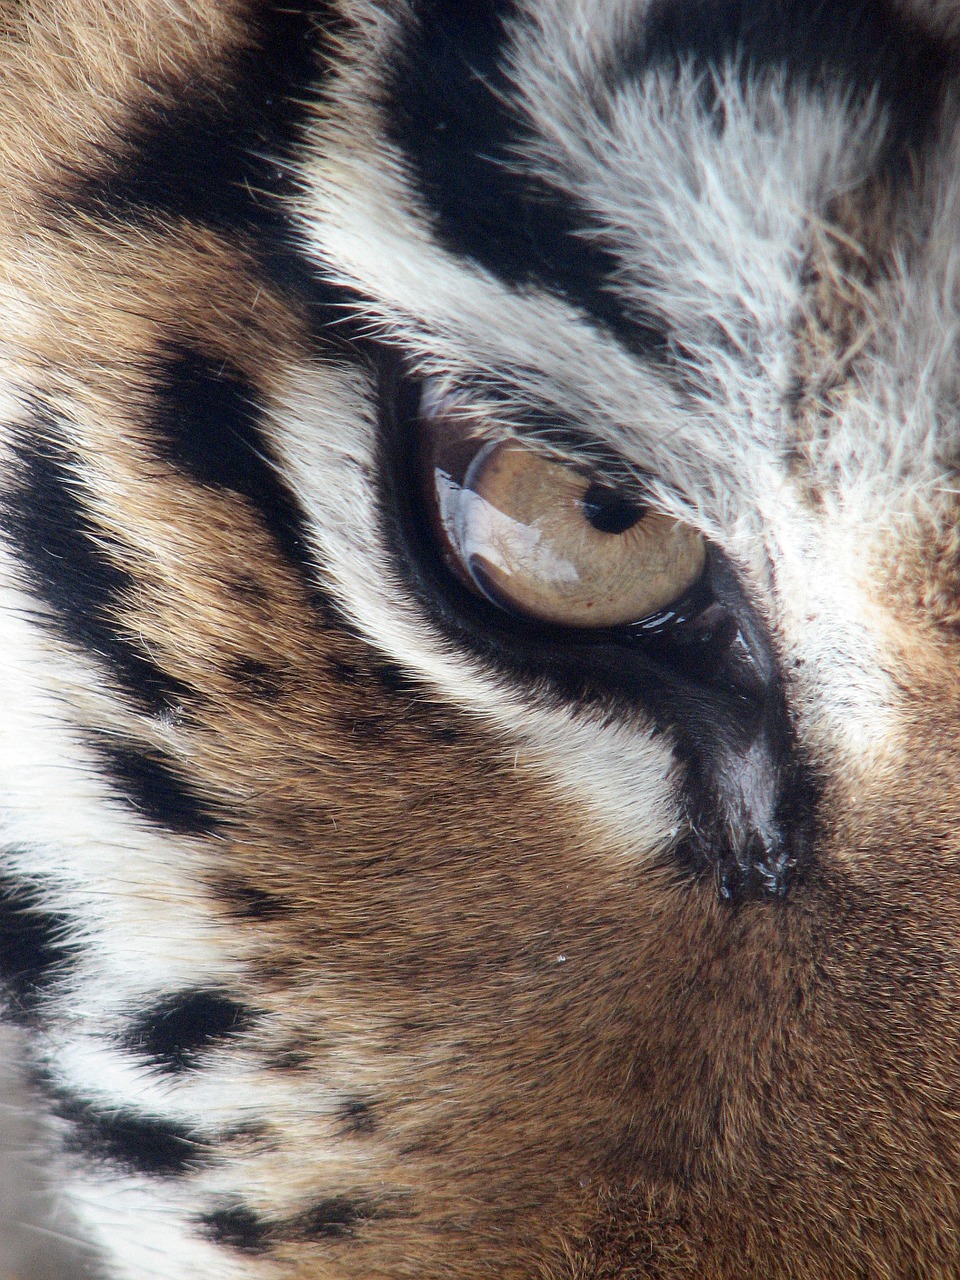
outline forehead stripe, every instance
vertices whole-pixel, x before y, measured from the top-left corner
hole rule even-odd
[[[946,79],[958,53],[885,0],[655,0],[638,24],[634,40],[623,45],[618,67],[610,69],[611,83],[638,76],[651,69],[691,62],[704,71],[719,70],[729,62],[740,62],[749,75],[780,71],[801,88],[818,90],[831,83],[847,87],[859,102],[875,95],[891,122],[889,155],[899,154],[904,146],[920,146],[934,122]]]
[[[402,153],[415,183],[417,198],[427,204],[440,243],[451,252],[469,258],[511,286],[537,285],[571,302],[616,335],[628,347],[650,357],[666,358],[670,343],[669,328],[661,317],[627,308],[610,286],[619,266],[611,251],[586,234],[593,229],[577,202],[568,194],[521,170],[516,150],[524,135],[524,124],[509,104],[511,85],[504,68],[516,6],[512,0],[490,0],[483,4],[453,4],[446,0],[424,0],[401,48],[395,54],[384,97],[387,135]]]

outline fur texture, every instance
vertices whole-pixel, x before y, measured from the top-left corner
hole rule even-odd
[[[6,6],[0,37],[0,956],[10,1020],[24,1024],[56,1193],[108,1280],[482,1280],[821,1280],[948,1276],[960,1273],[960,964],[957,454],[960,179],[960,26],[954,5],[667,0],[350,0],[297,4],[67,0]],[[628,487],[708,540],[713,588],[752,667],[706,671],[666,641],[540,629],[474,597],[448,574],[423,510],[416,435],[423,387],[466,405],[481,440],[519,439],[564,465]]]

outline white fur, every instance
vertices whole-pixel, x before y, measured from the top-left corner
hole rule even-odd
[[[905,491],[891,492],[889,454],[900,439],[902,418],[887,411],[902,371],[851,404],[819,466],[829,476],[841,452],[843,484],[821,519],[810,512],[784,461],[783,442],[789,435],[787,393],[793,369],[804,260],[833,200],[869,174],[886,127],[877,109],[852,111],[840,94],[802,94],[774,75],[743,94],[733,70],[718,79],[726,126],[719,134],[701,104],[692,72],[671,80],[656,73],[622,90],[603,125],[584,108],[583,80],[591,81],[608,46],[602,22],[585,42],[568,5],[539,6],[513,51],[513,77],[534,137],[527,159],[532,169],[577,195],[622,262],[621,293],[666,318],[682,338],[700,391],[681,399],[656,367],[633,355],[564,301],[537,291],[511,289],[471,263],[455,258],[431,240],[396,165],[350,149],[335,116],[318,123],[304,226],[322,270],[370,297],[362,312],[373,330],[398,342],[416,365],[450,386],[488,368],[512,382],[517,405],[555,406],[649,477],[665,510],[699,527],[741,565],[784,648],[784,661],[801,655],[814,675],[799,677],[798,700],[813,738],[849,756],[851,769],[866,769],[895,735],[894,694],[880,662],[887,620],[870,602],[871,557]],[[277,415],[277,437],[289,476],[313,518],[318,558],[343,602],[374,644],[504,731],[505,744],[580,796],[635,856],[646,857],[676,830],[670,764],[644,725],[593,722],[581,712],[552,710],[437,636],[390,569],[390,554],[379,541],[365,474],[373,463],[375,431],[358,387],[352,413],[328,422],[326,375],[315,375]],[[924,463],[930,449],[920,452],[913,480],[928,498],[942,474]],[[914,396],[912,441],[932,438],[922,396]],[[491,417],[488,431],[515,432],[509,401]],[[582,22],[593,22],[591,5],[573,5]],[[932,291],[925,276],[916,305],[926,305]]]
[[[692,72],[670,80],[656,74],[624,87],[603,124],[584,110],[584,86],[644,7],[625,0],[531,0],[512,55],[517,107],[532,128],[523,163],[580,199],[594,233],[619,256],[621,294],[670,321],[690,355],[690,395],[567,302],[535,289],[516,290],[438,247],[398,159],[382,141],[369,87],[403,10],[364,7],[373,31],[371,51],[343,73],[317,123],[303,167],[302,233],[320,273],[363,291],[369,330],[399,345],[418,368],[453,387],[477,372],[512,381],[514,398],[487,415],[489,432],[513,433],[525,405],[561,411],[651,481],[660,508],[696,526],[734,559],[777,640],[803,741],[850,776],[897,750],[901,697],[885,663],[896,619],[875,588],[876,564],[893,529],[907,540],[945,511],[958,389],[960,135],[945,137],[910,212],[896,269],[870,302],[871,355],[823,439],[811,445],[805,482],[823,486],[824,503],[813,509],[784,456],[804,261],[833,201],[868,175],[885,132],[884,116],[871,105],[855,114],[841,94],[804,94],[773,75],[743,94],[732,71],[717,78],[727,122],[719,133],[702,108]],[[0,838],[12,851],[6,861],[74,921],[84,956],[49,1006],[55,1020],[35,1049],[56,1080],[93,1101],[181,1121],[205,1134],[267,1115],[313,1180],[337,1188],[345,1163],[332,1120],[342,1091],[373,1055],[362,1034],[345,1037],[327,1078],[303,1088],[266,1075],[249,1046],[222,1048],[202,1073],[178,1080],[148,1070],[110,1039],[129,1013],[184,985],[244,981],[257,946],[223,924],[198,886],[218,855],[217,842],[162,834],[120,804],[100,778],[77,726],[146,727],[121,708],[92,663],[70,653],[41,629],[10,552],[0,549]],[[468,654],[436,627],[393,564],[370,479],[378,458],[373,389],[361,373],[316,364],[293,368],[271,406],[271,433],[285,476],[305,509],[316,572],[373,648],[423,679],[437,696],[469,714],[513,766],[582,815],[591,856],[642,869],[679,835],[681,817],[671,745],[639,712],[616,720],[576,706],[558,707],[546,685],[524,684]],[[237,1197],[266,1212],[295,1213],[300,1206],[255,1151],[170,1184],[68,1167],[66,1189],[121,1280],[241,1280],[271,1269],[198,1240],[191,1220],[200,1207]],[[6,373],[0,423],[20,420],[13,366]],[[12,284],[5,287],[8,347],[21,310]],[[175,744],[176,725],[151,721],[147,732]],[[346,1170],[363,1178],[361,1155]]]

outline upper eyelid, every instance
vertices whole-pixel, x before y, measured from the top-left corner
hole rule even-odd
[[[529,402],[510,395],[509,384],[482,380],[467,380],[457,383],[426,377],[420,380],[420,407],[439,416],[448,412],[455,421],[458,409],[462,410],[465,433],[479,444],[492,440],[514,439],[550,459],[572,467],[605,486],[620,490],[636,501],[651,502],[651,487],[644,473],[617,454],[615,450],[562,410],[546,403],[535,408]]]

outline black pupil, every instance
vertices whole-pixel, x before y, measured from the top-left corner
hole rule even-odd
[[[628,530],[640,520],[644,513],[643,507],[631,501],[617,491],[592,483],[581,500],[584,515],[593,528],[603,533],[620,534]]]

